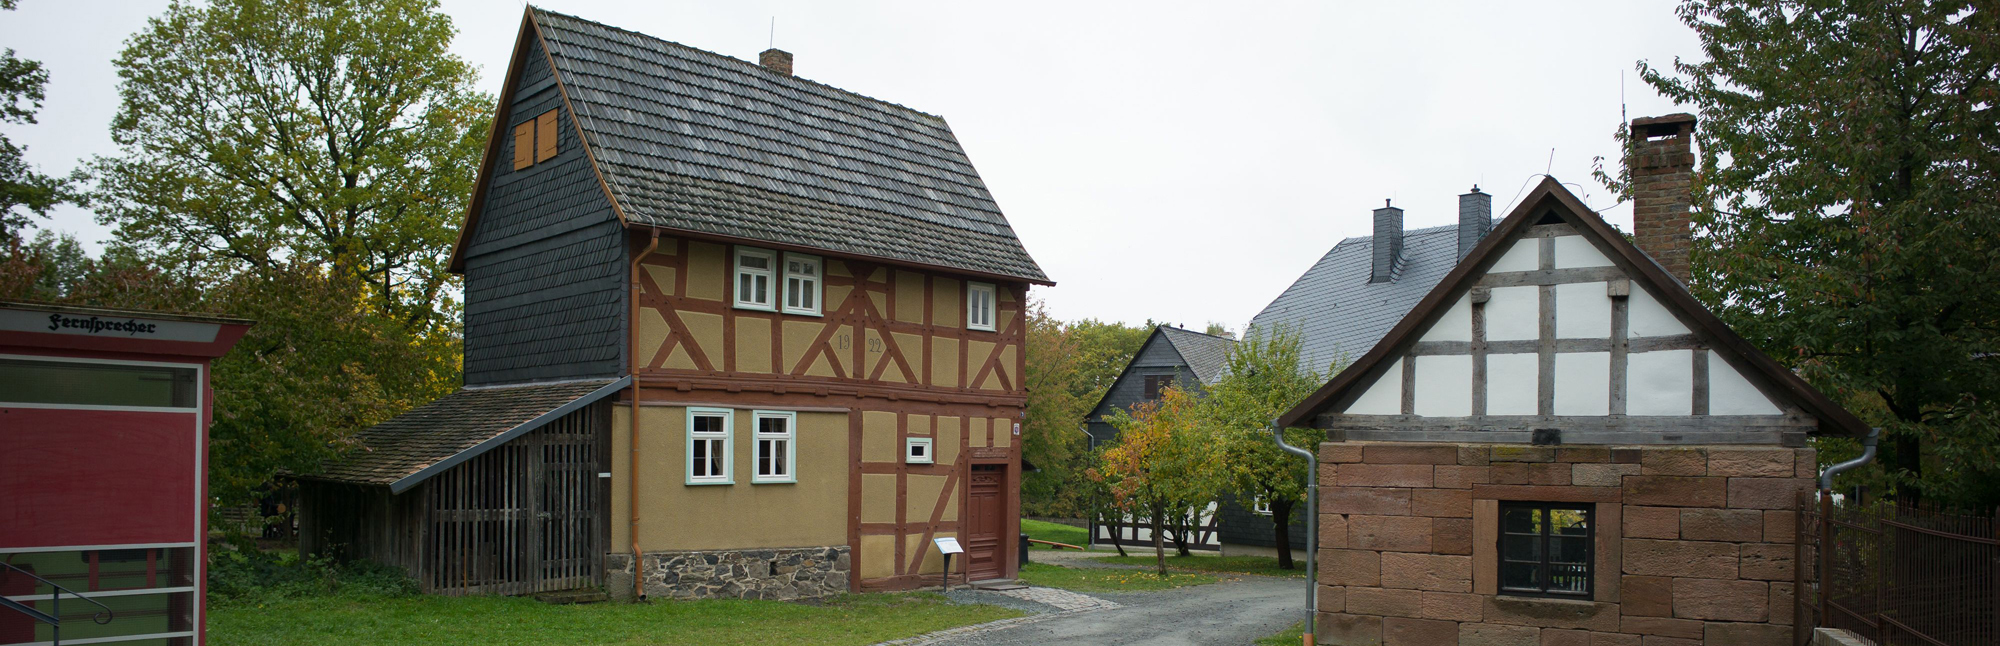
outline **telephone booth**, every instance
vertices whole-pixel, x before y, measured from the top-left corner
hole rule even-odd
[[[248,320],[0,301],[0,598],[0,644],[92,643],[181,645],[202,643],[206,514],[207,428],[212,418],[209,363],[229,350],[250,327]]]

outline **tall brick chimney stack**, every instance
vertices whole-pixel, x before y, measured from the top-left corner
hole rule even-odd
[[[768,69],[786,76],[793,76],[793,55],[788,52],[774,48],[763,51],[760,55],[760,65]]]
[[[1691,177],[1695,162],[1691,147],[1697,118],[1685,112],[1663,116],[1635,119],[1629,124],[1633,147],[1627,166],[1630,170],[1631,191],[1634,208],[1634,238],[1637,246],[1685,285],[1690,279],[1689,253],[1692,243],[1690,213]]]

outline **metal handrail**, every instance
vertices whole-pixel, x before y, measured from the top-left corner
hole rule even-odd
[[[99,607],[101,611],[93,614],[92,621],[99,625],[106,625],[114,619],[114,611],[108,606],[96,600],[77,593],[15,565],[0,560],[0,565],[47,585],[51,588],[50,599],[52,606],[50,613],[43,613],[13,600],[0,597],[0,605],[23,613],[52,627],[52,645],[60,645],[61,616],[60,605],[61,595],[65,593]]]

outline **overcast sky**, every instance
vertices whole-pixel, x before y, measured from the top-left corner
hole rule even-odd
[[[946,117],[1024,244],[1059,286],[1034,290],[1058,317],[1241,327],[1341,238],[1371,234],[1370,211],[1388,198],[1405,209],[1410,229],[1454,222],[1457,196],[1475,185],[1494,195],[1499,216],[1531,178],[1547,170],[1601,210],[1614,201],[1588,177],[1593,156],[1614,154],[1622,98],[1631,118],[1682,111],[1638,82],[1633,63],[1699,56],[1696,38],[1675,19],[1672,1],[1480,2],[1293,2],[1211,3],[711,1],[546,0],[541,6],[751,61],[771,42],[796,55],[796,75]],[[116,152],[107,132],[118,102],[113,61],[126,38],[167,5],[161,0],[21,0],[19,12],[0,12],[0,45],[45,63],[52,77],[39,124],[4,128],[45,172],[66,173],[83,158]],[[460,32],[452,49],[481,68],[483,89],[497,93],[521,16],[520,3],[444,0]],[[46,224],[96,245],[110,234],[86,212],[68,208]],[[1630,207],[1606,210],[1609,221],[1629,231]]]

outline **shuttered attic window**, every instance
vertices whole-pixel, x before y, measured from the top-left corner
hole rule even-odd
[[[521,123],[514,128],[513,168],[518,171],[555,157],[559,152],[559,138],[557,110],[550,110],[536,117],[533,121]]]

